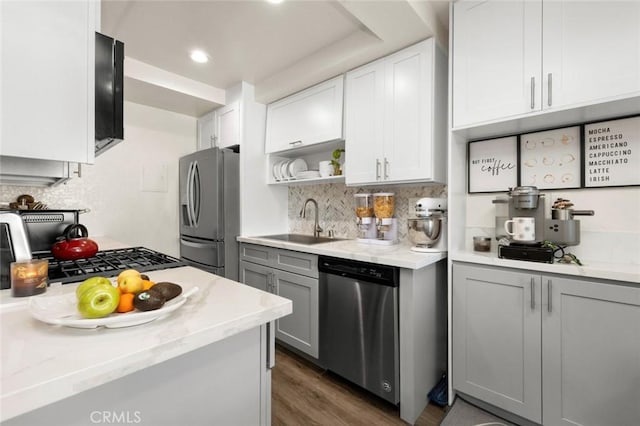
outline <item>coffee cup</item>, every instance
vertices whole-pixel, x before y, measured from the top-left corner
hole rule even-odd
[[[512,237],[513,241],[530,242],[535,241],[535,218],[531,217],[515,217],[512,219],[504,222],[504,228],[507,234]],[[510,224],[512,225],[512,230],[508,229]]]
[[[330,161],[320,161],[319,164],[319,172],[321,176],[322,177],[326,177],[333,176],[334,169]]]

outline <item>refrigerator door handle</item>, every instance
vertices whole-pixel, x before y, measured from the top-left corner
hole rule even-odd
[[[201,199],[201,195],[200,176],[198,162],[194,160],[193,167],[192,179],[193,183],[193,193],[194,199],[192,205],[192,217],[194,226],[198,226],[199,221],[200,207]]]
[[[186,207],[188,227],[192,227],[193,225],[192,212],[191,214],[192,209],[191,204],[192,206],[191,193],[192,181],[193,161],[189,165],[187,174],[186,185],[186,193],[187,209]]]

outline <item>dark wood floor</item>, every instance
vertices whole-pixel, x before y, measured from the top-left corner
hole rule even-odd
[[[276,345],[276,364],[272,372],[272,426],[315,425],[376,425],[406,425],[400,418],[398,408],[329,372],[324,371],[313,364],[282,347]],[[439,425],[446,411],[442,408],[429,403],[415,424],[422,426]]]

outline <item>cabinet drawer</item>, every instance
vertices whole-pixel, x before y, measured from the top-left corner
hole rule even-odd
[[[240,245],[240,260],[246,261],[286,271],[295,273],[313,278],[318,278],[318,259],[317,255],[289,250],[263,246],[254,244],[244,243]]]
[[[307,276],[314,278],[318,278],[318,259],[317,255],[292,251],[279,249],[275,249],[275,264],[271,266],[279,269]]]
[[[242,243],[240,246],[240,260],[248,261],[262,265],[269,266],[273,266],[275,257],[275,248],[268,247],[259,245]]]

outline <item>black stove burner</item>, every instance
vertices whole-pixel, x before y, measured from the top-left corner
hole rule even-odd
[[[49,263],[49,282],[55,282],[68,283],[77,282],[93,276],[100,276],[111,277],[116,276],[122,271],[128,269],[135,269],[141,272],[147,272],[155,270],[186,266],[184,262],[176,258],[142,247],[129,248],[99,251],[93,258],[68,261],[57,260],[49,253],[41,253],[34,256],[39,259],[47,259]]]

